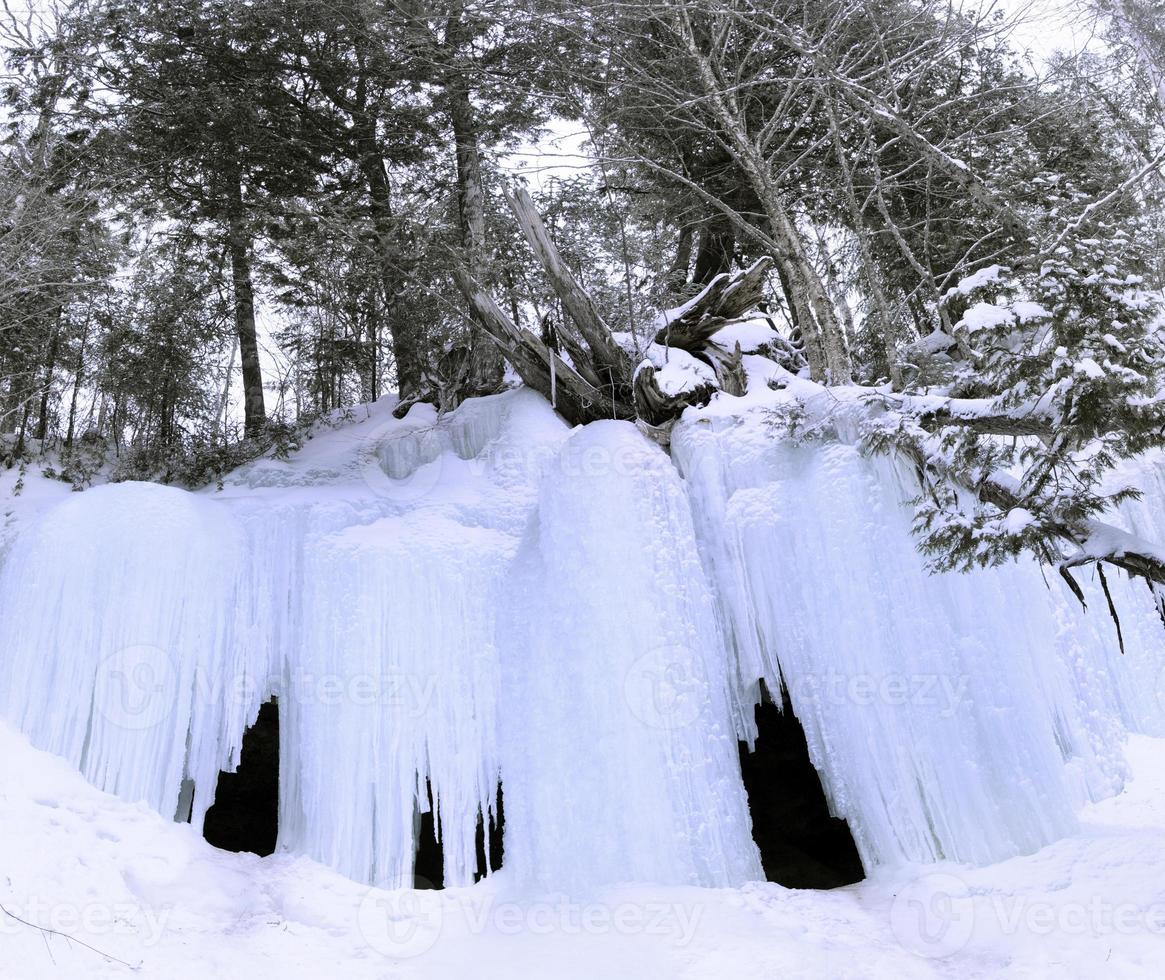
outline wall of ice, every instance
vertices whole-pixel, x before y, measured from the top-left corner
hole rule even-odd
[[[1157,696],[1162,665],[1162,631],[1146,589],[1117,584],[1128,653],[1119,655],[1114,627],[1094,586],[1089,614],[1031,564],[1021,564],[968,574],[928,575],[910,537],[910,475],[888,458],[867,459],[843,441],[796,445],[775,440],[770,430],[731,419],[705,419],[679,427],[673,445],[677,464],[687,479],[708,566],[713,570],[733,650],[742,738],[750,738],[749,710],[758,676],[772,689],[785,683],[834,813],[847,819],[865,865],[947,859],[981,863],[1032,850],[1073,830],[1077,805],[1118,791],[1125,773],[1119,742],[1127,729],[1160,731],[1162,712]]]
[[[615,880],[726,886],[761,877],[737,756],[737,739],[751,740],[759,684],[787,685],[833,810],[848,820],[866,865],[941,858],[985,862],[1033,849],[1074,829],[1078,805],[1120,789],[1124,731],[1165,729],[1158,695],[1164,634],[1142,592],[1116,581],[1128,653],[1121,657],[1102,601],[1085,614],[1033,567],[1018,566],[967,576],[927,576],[909,535],[908,478],[888,460],[866,460],[842,440],[809,447],[780,442],[755,416],[690,416],[675,431],[672,459],[625,422],[569,430],[536,394],[523,390],[469,402],[441,420],[425,405],[396,422],[387,403],[310,441],[288,461],[263,460],[241,471],[217,494],[127,483],[77,494],[22,531],[0,569],[0,713],[38,744],[67,758],[98,786],[168,813],[204,815],[218,770],[235,766],[243,732],[268,696],[280,698],[280,847],[317,858],[362,881],[409,883],[420,815],[432,808],[443,848],[447,885],[473,882],[477,822],[491,820],[499,782],[504,785],[506,871],[523,887],[576,892]],[[1133,503],[1124,518],[1148,536],[1165,541],[1160,508]],[[1165,494],[1159,467],[1145,475],[1149,494]]]

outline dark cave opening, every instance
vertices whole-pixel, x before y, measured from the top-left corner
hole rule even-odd
[[[274,853],[278,831],[279,719],[277,702],[273,698],[261,705],[256,722],[244,733],[238,769],[234,773],[220,772],[215,792],[214,803],[206,813],[203,836],[212,846],[235,852],[249,851],[262,856]]]
[[[429,810],[419,816],[414,876],[414,887],[421,889],[435,889],[444,887],[444,865],[443,850],[435,832],[431,789],[429,789]],[[490,871],[497,871],[502,867],[503,853],[504,807],[502,786],[499,782],[495,802],[494,819],[490,821],[487,830],[486,819],[479,813],[476,834],[477,867],[474,877],[475,882],[481,880]]]
[[[753,832],[767,880],[792,888],[829,889],[863,880],[864,871],[848,825],[844,820],[831,816],[818,774],[810,760],[803,728],[794,714],[786,692],[782,689],[783,709],[775,703],[765,689],[755,712],[758,735],[753,753],[741,742],[740,753],[742,773],[752,816]]]
[[[767,879],[788,887],[826,889],[861,881],[865,875],[846,821],[830,816],[818,774],[810,761],[804,733],[783,690],[784,710],[780,710],[765,690],[755,712],[758,734],[754,752],[740,744],[741,769],[752,815],[753,834]],[[203,835],[210,844],[225,850],[266,855],[274,852],[278,831],[279,719],[278,704],[273,698],[262,705],[255,723],[245,732],[238,771],[219,773],[214,803],[206,814]],[[414,877],[416,888],[444,887],[444,857],[435,832],[431,797],[429,811],[419,815]],[[504,798],[499,783],[494,820],[478,816],[476,881],[503,866]]]

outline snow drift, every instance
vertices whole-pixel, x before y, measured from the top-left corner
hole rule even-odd
[[[1125,732],[1165,730],[1157,689],[1165,654],[1159,622],[1138,589],[1119,588],[1128,653],[1122,657],[1102,602],[1084,613],[1025,563],[969,576],[927,576],[909,534],[909,477],[887,460],[867,460],[842,439],[808,447],[773,438],[756,403],[687,414],[675,432],[672,460],[628,423],[599,423],[570,432],[537,394],[522,390],[469,402],[444,419],[420,404],[398,423],[387,401],[311,441],[288,461],[264,460],[240,471],[218,494],[127,483],[78,494],[23,529],[0,569],[0,712],[36,744],[67,759],[98,787],[199,824],[220,769],[236,766],[243,732],[268,696],[281,701],[280,848],[317,858],[360,882],[411,883],[419,815],[432,809],[443,846],[446,884],[473,883],[478,823],[492,820],[499,782],[505,791],[505,865],[525,887],[579,891],[623,880],[724,886],[762,877],[735,747],[755,736],[751,712],[761,689],[787,687],[833,810],[848,820],[866,866],[944,859],[983,863],[1034,850],[1074,829],[1078,807],[1121,788]],[[1165,540],[1159,505],[1135,504],[1124,515],[1139,532]],[[1159,502],[1165,489],[1160,469],[1147,466],[1141,485]]]

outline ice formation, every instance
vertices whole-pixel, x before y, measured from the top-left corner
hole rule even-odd
[[[688,481],[731,633],[746,738],[752,682],[760,676],[774,690],[784,682],[834,811],[847,819],[866,865],[944,859],[981,863],[1032,850],[1074,829],[1076,805],[1118,790],[1123,767],[1118,748],[1122,730],[1159,724],[1160,711],[1127,696],[1161,666],[1160,628],[1147,596],[1131,588],[1122,596],[1131,623],[1127,658],[1116,656],[1110,621],[1072,609],[1056,582],[1048,589],[1036,568],[1022,565],[960,575],[927,575],[910,535],[908,476],[886,458],[866,459],[844,441],[804,446],[784,445],[756,426],[703,422],[681,428],[674,453]]]
[[[563,445],[544,481],[512,594],[522,595],[503,664],[503,778],[506,795],[506,859],[520,877],[534,879],[546,887],[571,889],[620,880],[729,885],[760,876],[730,717],[724,650],[711,594],[697,552],[691,518],[680,480],[664,456],[628,423],[606,421],[579,430]]]
[[[910,477],[889,460],[862,458],[843,430],[812,446],[775,438],[756,403],[689,413],[675,430],[671,458],[628,423],[599,423],[571,432],[538,395],[522,390],[468,402],[443,419],[421,404],[397,422],[387,400],[311,440],[290,459],[253,463],[216,493],[128,483],[76,494],[21,531],[0,567],[0,713],[99,787],[197,823],[207,810],[218,770],[236,765],[242,734],[268,696],[280,698],[280,847],[321,860],[360,882],[410,882],[420,814],[432,808],[442,843],[446,884],[471,884],[478,866],[475,836],[505,786],[505,862],[512,879],[534,889],[580,891],[620,880],[722,886],[761,877],[737,755],[737,740],[754,738],[752,714],[762,679],[771,692],[785,684],[834,812],[848,820],[866,866],[943,858],[982,863],[1034,849],[1073,830],[1079,805],[1120,789],[1125,731],[1165,731],[1158,676],[1165,663],[1161,630],[1142,588],[1114,581],[1128,652],[1121,656],[1102,600],[1085,612],[1026,563],[971,575],[928,576],[909,536]],[[1165,541],[1165,470],[1143,460],[1135,478],[1147,499],[1123,508],[1129,529]]]

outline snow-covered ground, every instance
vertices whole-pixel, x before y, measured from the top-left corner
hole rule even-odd
[[[11,979],[141,976],[161,980],[430,977],[680,978],[867,977],[1157,977],[1165,954],[1165,741],[1134,735],[1127,749],[1136,776],[1121,795],[1085,809],[1081,832],[1027,856],[980,868],[947,864],[898,869],[854,886],[826,892],[797,891],[759,882],[737,889],[619,886],[581,897],[509,895],[505,871],[474,887],[426,892],[369,890],[303,857],[234,855],[211,848],[192,829],[93,789],[63,761],[37,750],[6,726],[0,728],[0,900],[8,913],[62,935],[52,935],[0,914],[0,976]]]

